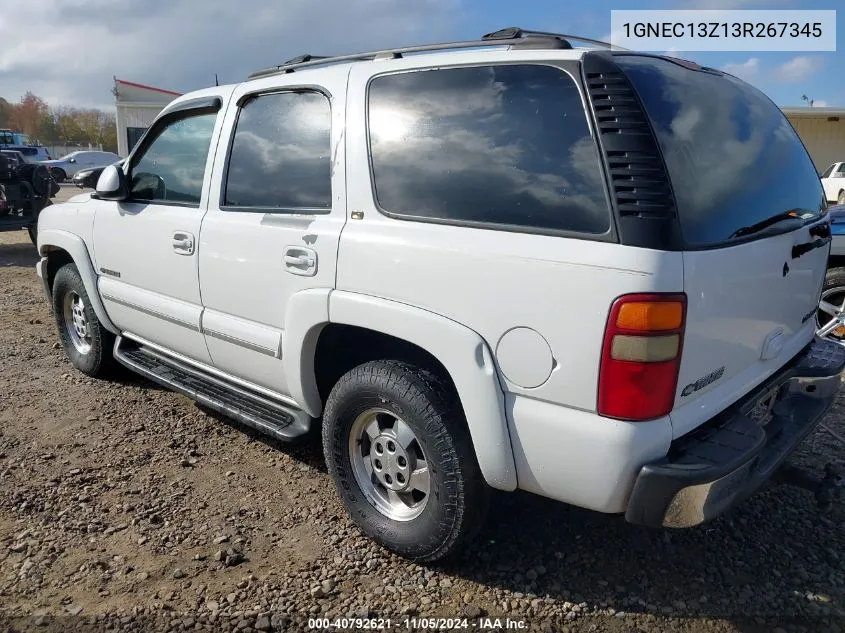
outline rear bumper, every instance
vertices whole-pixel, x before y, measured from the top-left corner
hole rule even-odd
[[[666,458],[643,466],[636,479],[626,513],[628,522],[649,526],[688,527],[702,523],[721,514],[748,496],[773,475],[778,467],[818,423],[833,402],[841,384],[840,374],[845,366],[845,346],[815,338],[787,367],[743,400],[692,432],[674,441]]]

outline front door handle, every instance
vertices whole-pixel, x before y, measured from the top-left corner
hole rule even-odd
[[[287,246],[284,251],[283,260],[286,271],[292,274],[303,276],[316,276],[318,259],[317,252],[312,249],[295,246]]]
[[[190,233],[181,231],[173,232],[172,241],[172,246],[175,252],[180,255],[192,255],[194,252],[194,247],[195,243],[194,236]]]

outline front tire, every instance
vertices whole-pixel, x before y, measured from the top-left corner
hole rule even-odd
[[[338,381],[328,398],[323,419],[323,445],[327,466],[343,502],[353,519],[363,532],[393,552],[414,561],[431,562],[447,557],[474,535],[486,512],[489,490],[481,475],[461,407],[451,389],[430,371],[399,361],[380,360],[366,363],[351,370]]]
[[[53,284],[52,305],[61,343],[72,365],[80,371],[92,377],[103,378],[112,372],[116,366],[112,353],[115,337],[104,328],[97,318],[77,268],[75,264],[65,264],[56,274]]]
[[[841,190],[838,195],[838,199],[837,200],[838,204],[845,204],[845,190]]]

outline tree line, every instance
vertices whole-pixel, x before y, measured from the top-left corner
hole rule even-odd
[[[37,141],[44,145],[101,145],[104,151],[117,152],[117,134],[114,114],[95,109],[86,109],[63,106],[50,106],[42,99],[31,92],[27,92],[18,103],[11,103],[0,96],[0,129],[6,128],[27,134],[33,142]]]

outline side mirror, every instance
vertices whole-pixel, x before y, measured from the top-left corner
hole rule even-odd
[[[101,200],[120,201],[125,200],[128,196],[128,189],[126,176],[121,168],[111,165],[104,168],[97,181],[96,186],[96,194]]]
[[[76,163],[76,159],[74,158],[70,158],[69,161],[71,163]]]

